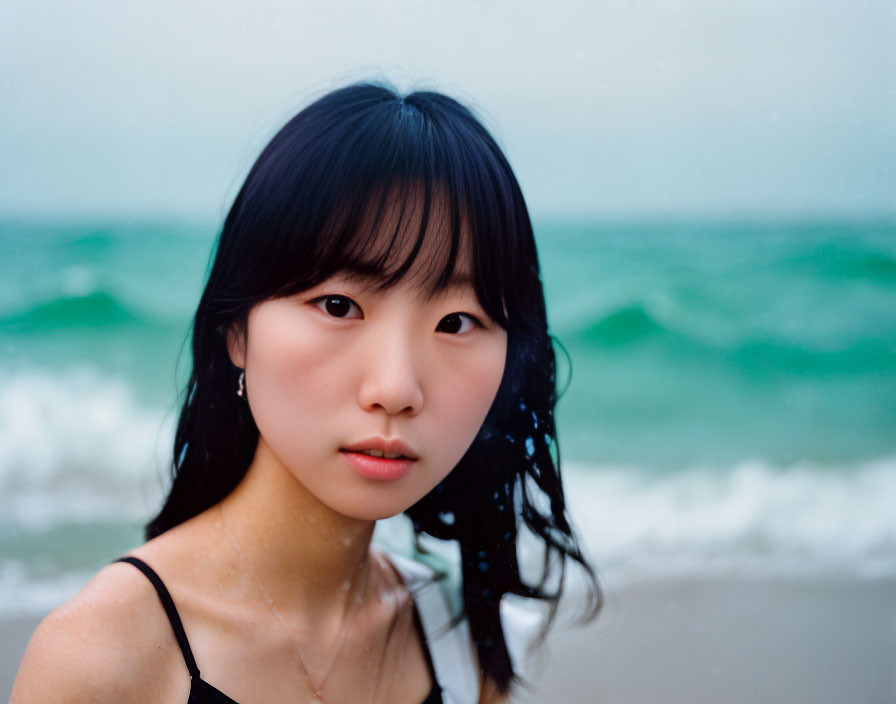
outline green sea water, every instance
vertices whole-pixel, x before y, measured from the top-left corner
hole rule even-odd
[[[540,237],[549,304],[556,333],[572,357],[572,384],[559,412],[574,456],[668,467],[760,457],[786,464],[804,460],[834,465],[893,452],[896,442],[896,226],[892,223],[658,223],[635,225],[544,226]]]
[[[537,222],[536,228],[553,334],[561,345],[561,378],[570,380],[558,409],[561,444],[568,457],[587,463],[630,463],[668,470],[707,462],[728,463],[754,456],[785,464],[803,460],[835,465],[896,452],[896,222],[719,222],[579,223]],[[0,369],[4,376],[38,372],[57,378],[83,367],[130,386],[139,405],[168,410],[175,405],[189,360],[188,325],[200,293],[215,232],[213,223],[76,223],[11,221],[0,224]]]
[[[543,222],[535,223],[552,331],[556,339],[564,392],[558,407],[559,436],[572,515],[603,574],[634,574],[667,570],[819,569],[889,578],[896,575],[896,519],[891,498],[896,490],[896,222]],[[157,510],[166,487],[173,425],[189,365],[188,324],[201,292],[216,229],[215,224],[180,222],[62,222],[8,221],[0,223],[0,614],[40,614],[73,595],[95,570],[141,540],[141,524]]]

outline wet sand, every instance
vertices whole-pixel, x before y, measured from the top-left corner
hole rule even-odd
[[[515,704],[550,702],[618,704],[678,703],[701,704],[776,702],[791,704],[896,703],[896,581],[746,579],[651,581],[608,593],[603,610],[596,621],[586,628],[556,630],[549,638],[549,652],[545,672],[536,689],[515,698]]]
[[[8,701],[13,681],[24,650],[32,633],[39,623],[40,618],[23,616],[14,618],[3,618],[0,622],[0,701]]]
[[[607,591],[604,607],[598,619],[585,628],[557,628],[549,638],[543,675],[534,689],[517,694],[513,704],[552,702],[576,704],[733,703],[778,702],[789,704],[891,704],[896,701],[896,581],[882,581],[738,578],[734,579],[691,579],[652,581]],[[0,620],[0,698],[8,699],[18,662],[38,618],[24,617]]]

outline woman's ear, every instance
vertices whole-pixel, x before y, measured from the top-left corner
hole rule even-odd
[[[228,329],[226,336],[226,341],[228,353],[232,363],[238,368],[242,369],[245,368],[246,349],[246,331],[245,326],[235,322]]]

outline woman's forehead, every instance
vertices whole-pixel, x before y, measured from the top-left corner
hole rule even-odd
[[[472,249],[471,233],[459,214],[453,215],[444,197],[432,197],[427,200],[421,197],[403,198],[393,197],[375,207],[368,206],[337,269],[345,275],[369,281],[375,285],[388,286],[401,281],[409,282],[433,293],[443,289],[471,285]]]

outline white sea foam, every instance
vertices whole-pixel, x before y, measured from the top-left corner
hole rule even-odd
[[[92,575],[86,570],[59,572],[49,575],[35,576],[28,567],[17,561],[2,559],[0,563],[0,617],[42,616],[74,596],[85,585]]]
[[[100,520],[141,515],[159,499],[160,477],[164,475],[172,434],[172,421],[162,410],[140,406],[126,380],[105,376],[88,367],[57,373],[33,369],[0,374],[0,513],[5,521],[33,527],[71,520]]]
[[[650,575],[697,574],[847,574],[872,578],[896,576],[896,512],[892,509],[896,490],[896,457],[889,457],[851,467],[832,468],[802,464],[780,468],[755,459],[730,468],[699,467],[684,472],[660,475],[635,468],[575,466],[566,475],[571,511],[597,567],[611,580],[625,580]]]
[[[639,467],[566,465],[567,490],[572,514],[603,580],[617,582],[649,576],[736,574],[844,574],[871,578],[896,577],[896,456],[837,468],[800,464],[783,467],[752,459],[731,467],[696,467],[686,471],[665,474]],[[123,521],[136,525],[158,507],[170,452],[173,419],[160,409],[141,406],[125,380],[104,376],[95,370],[82,369],[61,373],[33,370],[0,373],[0,537],[10,553],[0,555],[0,614],[44,612],[75,592],[90,572],[55,563],[58,549],[33,554],[30,546],[71,525]]]

